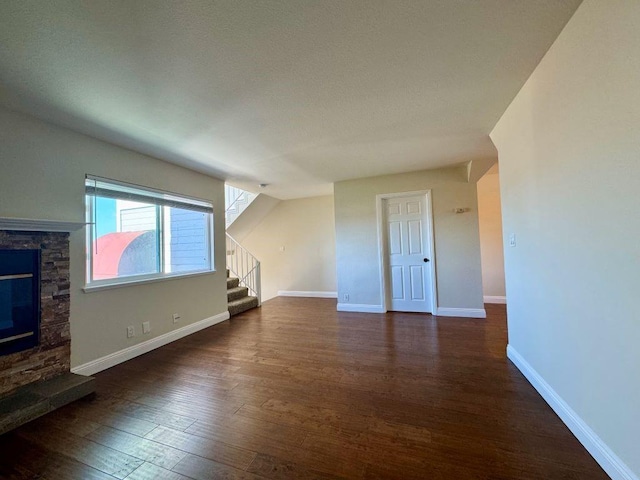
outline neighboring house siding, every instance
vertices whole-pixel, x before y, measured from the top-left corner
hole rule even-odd
[[[127,208],[120,208],[118,205],[120,220],[120,231],[125,232],[156,230],[157,226],[156,215],[156,207],[154,206]],[[117,202],[119,205],[120,201]]]
[[[205,215],[203,213],[185,210],[171,209],[170,212],[171,234],[171,272],[177,272],[191,270],[206,269],[208,266],[209,254],[207,244],[207,224],[204,220]]]

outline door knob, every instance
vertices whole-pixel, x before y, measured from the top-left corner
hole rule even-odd
[[[426,263],[430,261],[428,258],[424,258],[423,261],[424,262]]]

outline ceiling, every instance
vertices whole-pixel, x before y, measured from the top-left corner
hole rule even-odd
[[[0,103],[83,133],[228,180],[254,192],[260,182],[270,185],[261,191],[283,199],[331,193],[334,181],[453,165],[497,156],[488,134],[578,6],[581,0],[240,0],[212,1],[146,0],[75,1],[5,0],[0,3]]]

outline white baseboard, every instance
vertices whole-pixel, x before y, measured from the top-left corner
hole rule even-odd
[[[477,318],[486,318],[486,311],[483,309],[449,308],[437,308],[437,316]],[[371,313],[386,313],[386,310],[381,305],[359,304],[355,304],[337,303],[337,311],[348,312]]]
[[[614,480],[640,480],[631,470],[602,440],[589,426],[558,394],[510,344],[507,348],[507,356],[522,373],[586,449],[609,476]]]
[[[486,318],[486,313],[485,309],[454,308],[442,307],[438,307],[437,310],[436,316],[454,317],[477,318]]]
[[[124,362],[196,332],[226,320],[230,318],[229,312],[227,311],[172,331],[138,344],[110,354],[70,369],[72,373],[89,376]]]
[[[483,299],[484,299],[484,303],[495,304],[505,304],[507,303],[506,298],[506,296],[484,296]]]
[[[353,304],[337,303],[337,311],[346,312],[372,313],[386,313],[386,312],[381,305],[361,304]]]
[[[299,297],[322,298],[337,298],[337,292],[333,291],[278,291],[277,294],[278,296],[293,297]]]

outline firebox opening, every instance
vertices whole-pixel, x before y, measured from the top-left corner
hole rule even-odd
[[[22,249],[24,250],[0,250],[0,356],[32,348],[39,344],[40,304],[40,250]]]

